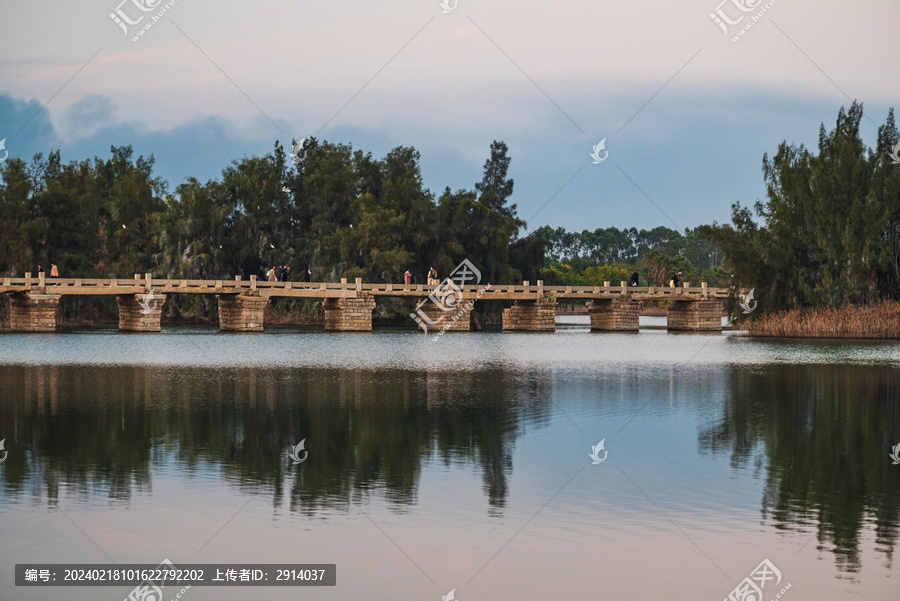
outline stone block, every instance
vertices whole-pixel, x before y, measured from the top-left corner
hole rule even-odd
[[[376,305],[375,298],[368,294],[364,294],[356,298],[330,298],[325,300],[324,306],[326,331],[372,331],[372,312]]]
[[[161,294],[152,293],[148,294],[120,295],[116,297],[119,310],[119,331],[154,332],[161,332],[161,315],[166,296]]]
[[[557,304],[554,296],[545,295],[534,301],[515,301],[513,306],[504,310],[502,317],[502,330],[507,331],[555,331],[555,316]]]
[[[588,310],[590,317],[591,331],[639,331],[639,324],[640,306],[638,302],[629,298],[619,297],[595,300],[588,302]]]
[[[673,331],[722,331],[722,304],[721,300],[708,299],[695,301],[679,300],[668,300],[667,305],[667,329]]]
[[[16,332],[55,332],[60,328],[61,318],[59,307],[60,295],[51,295],[28,292],[28,293],[9,294],[10,308],[10,330]]]
[[[269,301],[267,297],[260,296],[258,292],[250,291],[245,293],[230,295],[217,295],[220,331],[259,332],[264,331],[264,310]]]

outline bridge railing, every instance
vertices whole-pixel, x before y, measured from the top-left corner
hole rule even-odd
[[[280,290],[369,293],[379,295],[399,294],[405,296],[421,295],[428,296],[435,287],[424,284],[380,283],[363,283],[360,279],[350,283],[344,279],[340,282],[273,282],[256,280],[255,276],[245,280],[238,276],[231,280],[156,279],[149,274],[136,275],[132,278],[46,278],[43,273],[36,278],[27,272],[24,277],[17,278],[7,277],[0,279],[3,288],[13,292],[17,289],[50,289],[65,294],[66,288],[79,289],[83,295],[94,287],[99,294],[105,289],[124,289],[116,293],[145,291],[151,289],[164,289],[174,292],[180,290],[187,293],[215,293],[223,291],[265,290],[270,294]],[[692,287],[688,282],[677,288],[649,286],[630,287],[623,281],[617,286],[605,281],[603,286],[546,286],[539,280],[535,285],[527,281],[520,284],[483,284],[459,287],[469,297],[482,292],[495,297],[518,295],[550,295],[563,298],[576,299],[582,296],[586,299],[599,296],[642,295],[661,297],[675,297],[683,295],[722,298],[729,295],[730,290],[726,288],[709,288],[706,283]]]

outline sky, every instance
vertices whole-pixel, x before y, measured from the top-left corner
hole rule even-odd
[[[651,1],[561,0],[557,2],[446,0],[384,0],[373,2],[330,0],[239,2],[232,0],[95,0],[36,2],[0,0],[0,136],[10,157],[30,158],[60,148],[64,162],[109,156],[110,146],[133,145],[136,154],[156,157],[156,174],[168,180],[170,192],[188,177],[214,180],[231,161],[262,155],[307,137],[348,144],[380,158],[399,144],[419,149],[425,185],[438,196],[445,187],[474,189],[494,139],[508,143],[516,206],[530,231],[545,224],[570,230],[666,226],[680,229],[729,220],[732,203],[751,204],[766,197],[761,168],[764,153],[774,154],[782,141],[816,147],[820,123],[832,129],[839,109],[857,99],[865,104],[862,133],[869,147],[900,95],[897,58],[900,53],[900,3],[896,0],[711,0]]]

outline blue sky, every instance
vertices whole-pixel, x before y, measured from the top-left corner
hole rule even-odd
[[[176,0],[136,43],[131,37],[166,5],[159,0],[88,0],[77,3],[17,3],[0,0],[0,135],[11,155],[24,158],[60,147],[64,161],[107,155],[111,145],[133,144],[137,154],[155,155],[157,171],[173,188],[187,176],[214,179],[231,160],[271,152],[276,139],[285,144],[313,135],[382,156],[398,144],[419,149],[425,182],[432,191],[474,187],[494,138],[509,144],[515,203],[530,229],[546,224],[580,230],[601,227],[688,227],[729,219],[731,203],[751,204],[765,195],[760,160],[783,140],[814,146],[821,121],[830,128],[840,107],[857,98],[865,104],[864,134],[869,145],[900,94],[895,62],[900,3],[887,0],[857,2],[773,0],[708,0],[611,2],[578,0],[556,3],[459,0],[447,14],[436,0],[387,0],[370,4],[319,0],[251,4],[232,1]],[[604,137],[609,156],[595,165],[588,153]],[[738,23],[725,34],[709,15],[717,12]],[[736,43],[730,37],[762,11],[762,15]],[[123,31],[110,13],[140,22]]]

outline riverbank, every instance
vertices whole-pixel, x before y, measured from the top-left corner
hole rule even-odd
[[[900,302],[885,301],[871,306],[854,306],[850,305],[836,309],[802,309],[780,312],[760,317],[740,328],[749,336],[760,337],[856,339],[900,339]]]

